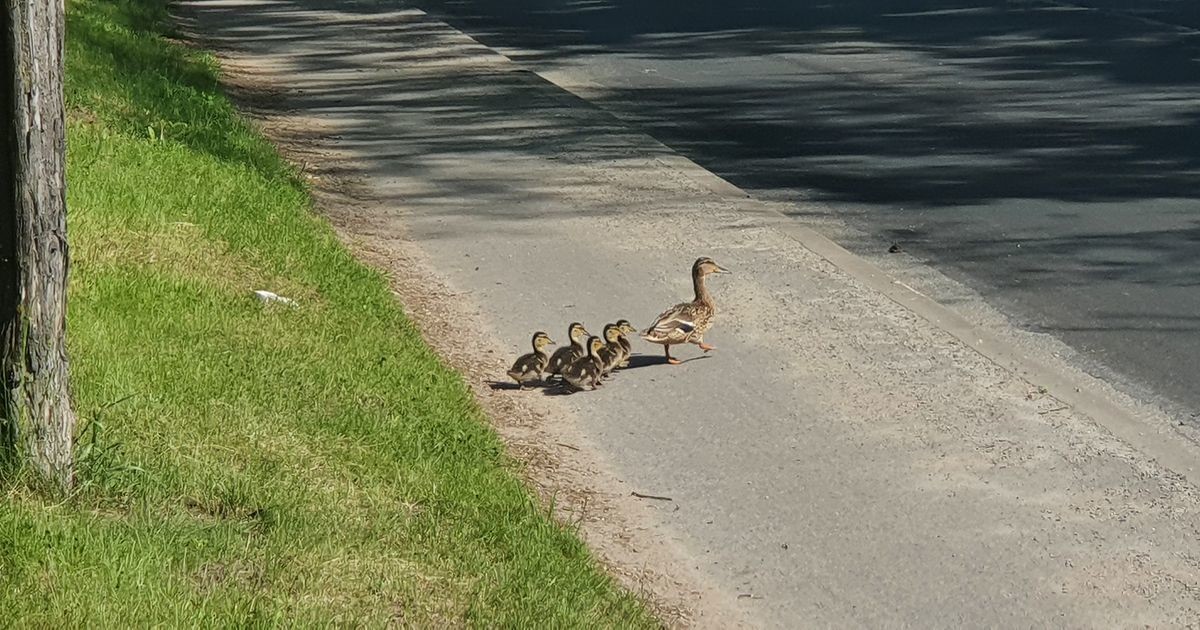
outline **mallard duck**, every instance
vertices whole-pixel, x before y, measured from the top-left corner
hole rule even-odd
[[[574,390],[581,390],[586,388],[595,389],[600,386],[602,366],[598,353],[605,344],[600,337],[592,336],[587,341],[588,354],[575,360],[562,371],[564,383]]]
[[[612,371],[620,361],[623,356],[624,351],[620,344],[621,331],[618,325],[614,323],[605,326],[603,332],[603,338],[605,342],[599,351],[598,356],[601,362],[601,376],[606,377],[610,375]]]
[[[551,356],[545,371],[550,376],[559,375],[570,364],[576,359],[587,355],[586,341],[589,333],[580,322],[572,322],[568,328],[568,344],[557,349]]]
[[[626,335],[636,333],[637,330],[628,320],[622,319],[617,322],[618,328],[621,333],[617,339],[622,351],[622,355],[618,363],[618,367],[627,367],[629,364],[629,360],[632,354],[632,345]]]
[[[525,389],[526,384],[533,381],[540,380],[550,360],[545,348],[555,342],[544,332],[539,331],[534,334],[531,341],[533,352],[520,356],[514,363],[512,367],[507,373],[521,388]]]
[[[714,273],[729,273],[709,257],[701,257],[694,262],[692,269],[692,277],[694,289],[694,299],[690,302],[678,304],[660,314],[652,325],[641,334],[642,338],[652,343],[663,344],[667,363],[678,366],[680,361],[671,357],[669,349],[671,345],[686,343],[696,344],[706,353],[716,348],[703,342],[703,336],[712,325],[717,310],[705,284],[705,276]]]

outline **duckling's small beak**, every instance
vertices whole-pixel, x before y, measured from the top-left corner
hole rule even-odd
[[[557,344],[557,342],[552,339],[547,338],[547,343],[550,344]]]
[[[731,271],[714,263],[714,265],[716,268],[716,272],[719,273],[732,273]]]

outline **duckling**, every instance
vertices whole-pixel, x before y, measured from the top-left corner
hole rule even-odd
[[[604,344],[601,338],[592,335],[587,341],[588,354],[575,360],[562,371],[564,382],[568,387],[574,390],[582,390],[588,387],[593,390],[600,386],[602,363],[598,354]]]
[[[557,349],[550,358],[545,371],[549,376],[560,375],[563,370],[576,359],[587,355],[586,341],[590,334],[580,322],[572,322],[568,328],[568,345]]]
[[[626,335],[636,333],[637,329],[626,319],[621,319],[616,323],[621,334],[617,337],[622,351],[622,354],[617,367],[623,368],[629,366],[629,360],[632,354],[632,345]]]
[[[526,384],[535,381],[540,380],[550,360],[550,356],[546,353],[545,348],[555,342],[544,332],[539,331],[534,334],[531,341],[533,352],[520,356],[514,363],[512,367],[507,373],[519,386],[522,390],[526,389]]]
[[[609,324],[604,327],[603,332],[605,342],[602,348],[598,351],[598,356],[601,362],[601,376],[606,377],[610,375],[612,371],[620,361],[623,356],[623,350],[619,342],[621,333],[618,324]]]
[[[680,361],[670,356],[669,346],[684,343],[692,343],[697,345],[706,353],[716,348],[703,342],[703,336],[711,326],[716,313],[716,308],[705,284],[705,276],[714,273],[729,273],[709,257],[701,257],[694,262],[692,270],[694,293],[693,301],[678,304],[660,314],[653,324],[641,334],[642,338],[650,342],[663,345],[668,365],[680,365]]]

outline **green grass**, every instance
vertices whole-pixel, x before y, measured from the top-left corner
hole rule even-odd
[[[413,625],[645,627],[656,625],[640,601],[613,585],[571,530],[555,523],[522,484],[461,380],[426,347],[379,275],[353,260],[325,223],[311,215],[309,197],[294,172],[221,96],[214,60],[163,39],[164,9],[156,0],[73,0],[68,7],[69,208],[73,259],[69,326],[73,385],[81,426],[79,490],[69,498],[48,498],[11,479],[0,485],[0,625],[53,626],[194,625]],[[253,289],[268,289],[298,299],[299,308],[264,308],[250,296]]]

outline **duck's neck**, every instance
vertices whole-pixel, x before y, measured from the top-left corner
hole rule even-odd
[[[582,338],[578,338],[572,339],[572,343],[586,354],[588,352],[587,343],[587,338],[586,337]]]
[[[698,273],[693,273],[693,280],[694,290],[695,296],[694,301],[698,303],[702,303],[709,306],[713,306],[713,301],[705,283],[704,276]]]

